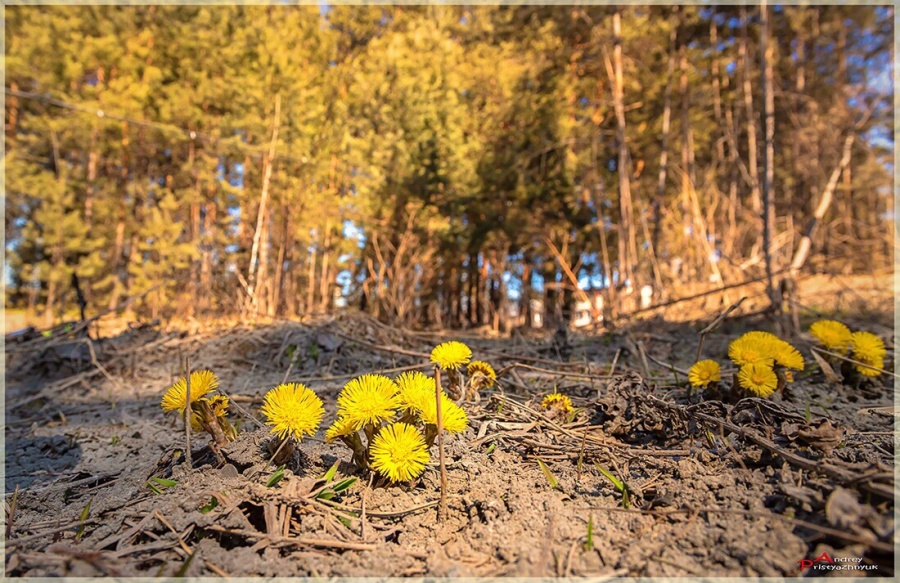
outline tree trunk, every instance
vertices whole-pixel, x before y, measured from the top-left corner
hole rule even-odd
[[[260,245],[264,246],[263,255],[267,255],[268,243],[267,237],[263,237],[267,215],[267,206],[269,195],[269,187],[272,171],[275,161],[275,151],[277,143],[279,130],[281,101],[280,95],[276,93],[272,135],[268,152],[264,162],[264,170],[259,207],[257,213],[256,228],[254,232],[248,275],[248,293],[250,304],[250,312],[255,317],[257,313],[258,301],[258,281],[265,267],[258,260]]]
[[[670,51],[668,57],[666,86],[664,96],[664,107],[663,112],[661,146],[659,165],[659,172],[656,191],[656,196],[653,205],[654,227],[653,225],[652,244],[653,252],[658,258],[662,252],[662,211],[665,204],[665,191],[668,169],[668,155],[671,119],[671,94],[676,56],[677,27],[673,27],[670,36]],[[658,289],[657,293],[662,293],[663,289]]]
[[[774,269],[773,244],[775,233],[774,175],[774,95],[772,62],[773,58],[772,44],[769,37],[769,10],[765,0],[761,7],[760,56],[763,71],[762,85],[765,113],[765,176],[762,186],[763,208],[763,241],[767,282],[767,291],[772,305],[776,310],[776,315],[780,314],[781,305],[776,296],[773,273]]]
[[[330,290],[330,277],[329,272],[330,268],[329,257],[329,249],[331,242],[331,227],[330,222],[326,221],[323,243],[320,287],[319,291],[320,295],[319,312],[328,312],[332,302]]]
[[[693,237],[694,232],[692,222],[693,209],[691,202],[691,190],[693,186],[691,180],[691,163],[692,155],[690,151],[692,143],[690,117],[690,97],[687,74],[688,64],[686,52],[687,48],[686,44],[682,42],[679,48],[680,55],[679,62],[680,77],[679,88],[682,97],[681,114],[682,137],[681,144],[681,198],[680,202],[682,217],[684,242],[682,246],[682,252],[685,256],[682,269],[686,276],[690,278],[694,267],[690,241]]]
[[[289,237],[290,205],[282,204],[282,230],[278,253],[277,262],[275,268],[275,277],[272,298],[269,307],[268,316],[275,316],[279,311],[282,293],[284,285],[284,266]]]
[[[614,40],[613,63],[612,67],[607,66],[613,87],[614,108],[617,122],[616,131],[616,138],[618,150],[618,161],[616,169],[619,183],[619,193],[620,219],[618,263],[621,281],[636,285],[633,268],[637,259],[632,197],[630,185],[630,160],[626,137],[626,122],[623,99],[623,75],[621,25],[621,11],[617,9],[613,14],[613,28]]]
[[[757,138],[756,119],[754,112],[750,68],[750,59],[748,45],[748,39],[747,22],[748,18],[746,8],[742,6],[740,10],[741,25],[742,33],[739,46],[739,65],[741,69],[741,76],[743,85],[742,89],[746,114],[748,157],[748,167],[751,185],[750,207],[756,217],[761,216],[762,206],[759,188],[759,170],[757,156],[758,151]]]

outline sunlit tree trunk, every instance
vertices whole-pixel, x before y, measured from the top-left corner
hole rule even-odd
[[[778,314],[782,304],[776,296],[775,284],[773,275],[774,269],[773,243],[776,232],[774,194],[774,134],[775,130],[773,72],[772,67],[773,54],[769,28],[769,10],[765,0],[762,1],[761,12],[760,57],[763,71],[762,80],[765,120],[765,156],[764,160],[765,174],[762,186],[763,210],[763,241],[767,282],[767,291],[772,305]]]
[[[622,280],[636,286],[633,267],[637,260],[636,239],[630,177],[630,161],[626,135],[626,121],[624,108],[621,21],[621,11],[617,9],[613,14],[613,27],[614,41],[612,78],[614,106],[617,123],[616,136],[618,151],[618,161],[616,169],[619,182],[620,227],[619,238],[619,269]]]

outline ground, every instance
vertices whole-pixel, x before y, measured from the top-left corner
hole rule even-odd
[[[807,363],[794,384],[767,400],[732,397],[728,374],[719,393],[688,394],[684,372],[696,357],[700,332],[728,303],[703,299],[684,307],[621,323],[612,331],[570,332],[563,345],[549,333],[501,338],[483,334],[424,333],[397,329],[358,315],[252,325],[135,326],[92,343],[93,356],[75,329],[51,338],[6,339],[6,575],[11,576],[294,576],[798,576],[802,560],[822,556],[859,560],[856,575],[893,576],[894,411],[891,375],[869,382],[829,383],[811,355],[808,335],[793,339]],[[463,340],[500,372],[498,388],[483,391],[480,402],[466,404],[471,427],[447,440],[447,515],[439,519],[440,481],[436,454],[421,480],[402,486],[382,488],[350,463],[349,449],[316,437],[304,440],[278,483],[270,487],[269,432],[257,423],[262,394],[285,378],[310,385],[326,404],[326,423],[333,419],[336,394],[347,380],[363,372],[426,369],[429,348],[448,338]],[[158,402],[188,355],[193,368],[212,368],[234,403],[240,434],[215,460],[199,436],[194,436],[192,471],[183,462],[184,433],[179,419],[164,416]],[[842,305],[808,292],[801,313],[804,326],[822,310],[884,337],[892,354],[893,323],[883,281],[841,283],[846,292]],[[706,335],[702,353],[728,367],[727,344],[745,329],[771,329],[770,321],[745,309]],[[571,419],[552,419],[540,408],[540,397],[555,390],[571,397],[578,413]],[[350,476],[359,480],[327,500],[316,494]],[[628,502],[603,470],[625,484]],[[155,475],[170,480],[151,490],[147,480]],[[333,482],[319,479],[338,462]]]

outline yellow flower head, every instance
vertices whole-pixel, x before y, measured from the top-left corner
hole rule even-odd
[[[774,354],[773,355],[776,363],[786,368],[801,371],[804,369],[804,361],[802,356],[796,348],[786,341],[777,338],[773,343]]]
[[[351,434],[355,432],[353,424],[343,417],[339,417],[335,421],[326,431],[325,437],[326,443],[331,443],[337,439]]]
[[[469,378],[476,379],[478,388],[487,388],[493,386],[496,380],[496,373],[491,365],[482,361],[472,361],[468,366],[467,370]]]
[[[846,354],[852,343],[852,335],[850,330],[847,326],[840,322],[832,320],[820,320],[811,325],[809,331],[816,339],[819,343],[827,349],[842,354]]]
[[[568,396],[557,393],[551,393],[544,397],[541,402],[541,406],[546,410],[554,409],[557,411],[564,413],[571,413],[574,409],[571,400]]]
[[[430,458],[423,436],[415,427],[404,423],[395,423],[384,428],[375,436],[370,448],[370,452],[373,468],[393,482],[407,481],[417,477],[423,472]]]
[[[705,387],[712,382],[717,382],[721,380],[721,372],[720,365],[715,361],[707,359],[696,362],[690,369],[688,376],[691,386],[700,388]]]
[[[460,433],[466,430],[468,426],[468,418],[466,412],[458,405],[454,402],[442,391],[441,394],[441,408],[443,429],[449,433]],[[432,391],[428,398],[423,399],[418,412],[424,424],[437,425],[437,413],[434,392]]]
[[[467,364],[472,357],[472,353],[469,347],[462,343],[457,341],[451,341],[440,344],[433,349],[431,353],[430,362],[444,370],[456,370]]]
[[[267,419],[267,424],[272,426],[272,432],[282,438],[291,437],[300,440],[304,434],[311,435],[315,434],[324,415],[324,408],[321,400],[314,392],[304,385],[299,383],[289,383],[279,385],[272,389],[265,395],[261,411]]]
[[[869,332],[860,331],[856,332],[851,335],[852,345],[852,354],[854,359],[869,363],[876,360],[883,359],[886,354],[884,343],[878,336]]]
[[[398,387],[392,380],[385,376],[378,374],[365,374],[352,380],[346,384],[338,398],[338,414],[352,424],[355,430],[361,429],[368,424],[377,425],[381,422],[391,420],[395,414],[395,410],[400,404],[400,400],[397,394]]]
[[[418,371],[410,371],[397,376],[396,383],[399,389],[399,408],[403,411],[409,411],[417,413],[421,411],[423,407],[423,403],[429,399],[434,402],[435,396],[435,383],[433,378]]]
[[[764,363],[771,366],[774,362],[775,342],[780,339],[769,333],[754,331],[745,334],[732,342],[729,346],[728,353],[729,357],[736,365],[741,366],[754,363]]]
[[[228,414],[229,401],[226,396],[216,395],[208,400],[211,410],[216,417],[224,417]]]
[[[868,366],[858,364],[854,364],[854,366],[861,375],[868,377],[874,377],[879,376],[884,368],[884,360],[882,358],[864,361]]]
[[[765,398],[773,394],[777,387],[778,382],[777,375],[769,365],[761,362],[756,362],[742,366],[737,375],[740,386],[757,396]]]
[[[203,398],[204,396],[218,387],[218,380],[214,374],[208,370],[202,370],[191,373],[190,377],[191,389],[190,400],[192,404]],[[176,410],[183,414],[186,404],[186,393],[187,389],[186,378],[181,378],[172,385],[167,391],[162,399],[161,405],[164,411],[168,412]]]

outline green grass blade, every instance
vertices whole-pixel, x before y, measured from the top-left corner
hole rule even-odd
[[[603,467],[598,463],[595,462],[595,466],[598,470],[602,474],[613,484],[617,491],[622,492],[625,490],[625,486],[623,482],[616,478],[610,471]]]
[[[590,514],[587,529],[587,534],[586,541],[584,545],[584,550],[588,551],[594,548],[593,537],[593,518]]]
[[[284,477],[284,471],[285,465],[280,465],[268,480],[266,483],[266,487],[273,487],[279,483]]]
[[[209,503],[199,509],[200,513],[204,514],[208,513],[218,506],[218,501],[216,497],[212,496]]]
[[[342,480],[333,486],[334,493],[339,493],[348,489],[356,482],[358,478],[353,477]]]
[[[551,488],[555,489],[559,489],[558,480],[553,474],[548,467],[540,458],[536,458],[539,465],[542,471],[547,478],[550,484]]]
[[[80,542],[84,532],[85,527],[85,523],[89,517],[92,500],[90,500],[83,509],[80,515],[80,519],[81,523],[76,532],[75,541],[76,543]]]
[[[336,474],[338,467],[340,463],[340,460],[337,460],[329,469],[329,470],[324,473],[321,478],[326,482],[331,482],[334,478]]]

